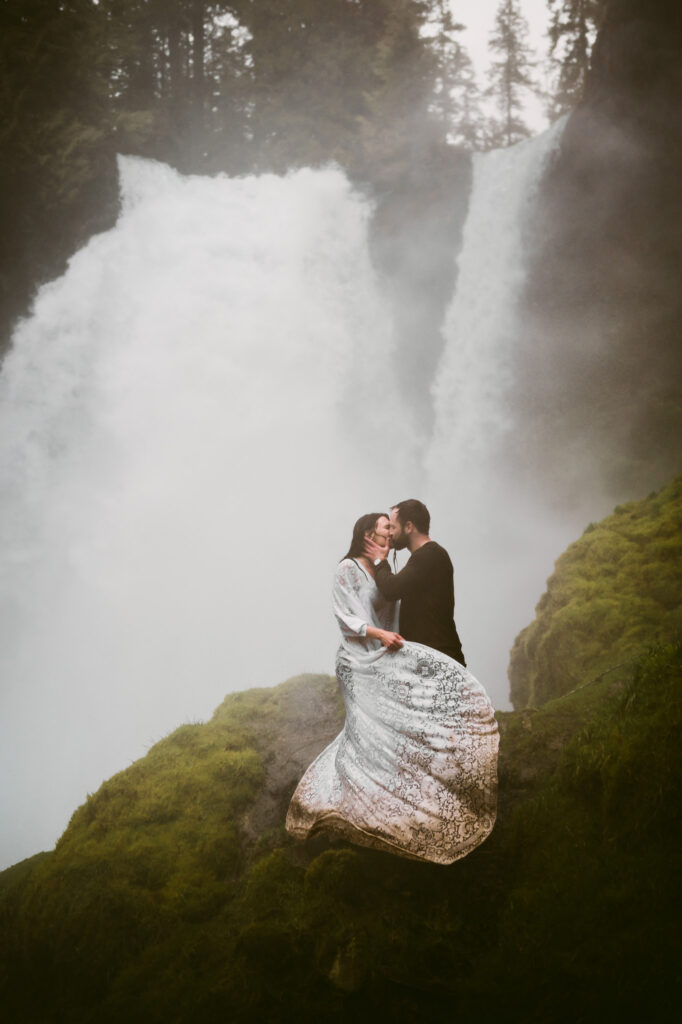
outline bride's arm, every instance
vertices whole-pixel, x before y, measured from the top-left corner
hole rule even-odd
[[[347,638],[362,638],[377,639],[390,650],[396,650],[402,646],[403,638],[397,633],[372,626],[367,622],[368,616],[361,597],[365,581],[360,571],[353,562],[342,562],[337,568],[335,575],[332,599],[334,613],[342,633]]]
[[[362,582],[360,572],[353,562],[344,561],[340,563],[336,570],[333,587],[332,598],[333,610],[342,633],[346,637],[366,637],[367,623],[367,616],[360,597]]]
[[[377,628],[371,626],[367,626],[365,635],[370,638],[380,640],[383,645],[389,650],[397,650],[401,648],[404,642],[403,637],[398,633]]]

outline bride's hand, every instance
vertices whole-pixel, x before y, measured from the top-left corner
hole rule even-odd
[[[379,544],[368,535],[366,535],[364,545],[364,555],[373,562],[377,559],[384,560],[388,558],[389,548],[388,540],[387,538],[385,546]]]
[[[397,651],[402,647],[404,640],[399,633],[382,630],[378,638],[379,638],[382,644],[390,651]]]

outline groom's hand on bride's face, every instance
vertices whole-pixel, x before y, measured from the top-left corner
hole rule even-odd
[[[374,562],[378,558],[383,560],[387,558],[389,550],[388,541],[385,546],[380,545],[374,541],[371,537],[365,537],[364,555]]]

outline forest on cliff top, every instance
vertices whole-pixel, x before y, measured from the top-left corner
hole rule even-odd
[[[519,0],[501,0],[494,32],[490,83],[479,83],[460,36],[467,6],[438,0],[249,0],[137,0],[124,4],[103,0],[6,0],[0,9],[0,86],[5,111],[0,189],[3,230],[0,246],[0,330],[4,333],[24,309],[36,285],[59,274],[67,257],[91,235],[112,225],[117,211],[116,153],[159,158],[186,173],[261,173],[336,161],[356,180],[387,182],[429,163],[443,147],[485,148],[514,142],[530,134],[523,115],[523,90],[536,83]],[[548,0],[552,12],[550,50],[553,90],[547,100],[555,117],[575,104],[583,89],[594,29],[603,5],[597,0]],[[496,97],[496,115],[482,112],[481,90],[488,86]]]
[[[569,112],[560,147],[545,176],[523,240],[527,277],[521,312],[525,329],[510,397],[516,427],[527,440],[505,454],[518,477],[539,478],[565,502],[585,469],[580,450],[588,448],[595,476],[584,483],[592,491],[604,482],[616,501],[655,487],[679,471],[680,267],[682,260],[679,202],[682,23],[677,0],[548,0],[549,30],[542,68],[526,45],[522,0],[500,0],[491,33],[489,75],[476,77],[461,34],[468,10],[466,0],[266,0],[136,0],[125,5],[102,0],[8,0],[0,7],[0,82],[5,109],[0,185],[0,353],[6,350],[16,318],[26,315],[39,286],[63,273],[67,261],[92,235],[114,226],[119,206],[116,154],[131,154],[161,160],[186,173],[256,174],[335,162],[373,199],[371,251],[394,296],[407,295],[416,312],[416,331],[430,338],[439,329],[456,282],[456,260],[471,179],[471,151],[517,142],[529,134],[523,111],[523,97],[545,75],[545,101],[550,119]]]

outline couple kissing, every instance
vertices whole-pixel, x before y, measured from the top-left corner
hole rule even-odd
[[[482,684],[467,670],[454,620],[453,567],[446,550],[429,537],[430,517],[425,504],[413,498],[393,506],[388,513],[369,513],[356,522],[348,552],[336,567],[331,604],[342,636],[335,663],[346,711],[344,729],[307,769],[291,800],[286,820],[286,829],[299,840],[323,833],[409,858],[447,864],[464,857],[490,834],[496,819],[498,730],[493,707]],[[390,548],[410,550],[410,558],[401,572],[392,572],[387,559]]]

